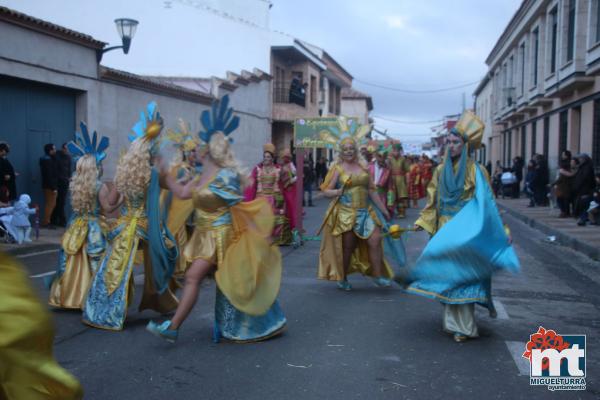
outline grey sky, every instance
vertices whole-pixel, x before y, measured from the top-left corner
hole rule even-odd
[[[139,74],[189,76],[224,76],[227,69],[235,72],[256,67],[269,71],[269,46],[273,38],[267,27],[274,31],[282,31],[323,48],[354,76],[356,88],[372,95],[375,107],[376,126],[408,142],[426,141],[435,123],[404,124],[391,121],[431,121],[462,111],[462,92],[466,94],[467,107],[471,105],[474,85],[462,89],[432,94],[407,94],[369,86],[361,81],[407,90],[425,90],[451,87],[479,80],[487,70],[484,61],[522,0],[272,0],[273,7],[268,11],[268,0],[0,0],[0,4],[48,21],[88,34],[113,45],[119,42],[113,22],[116,17],[139,18],[140,24],[129,55],[125,56],[118,51],[107,53],[101,62],[105,65]]]
[[[363,84],[357,80],[398,88],[414,90],[446,88],[478,80],[486,72],[485,59],[512,16],[520,5],[521,0],[327,0],[274,0],[271,12],[271,29],[284,31],[324,48],[354,76],[356,88],[372,95],[374,103],[373,115],[401,121],[424,121],[437,120],[446,115],[461,112],[462,92],[466,92],[467,106],[472,105],[472,95],[475,85],[453,91],[434,94],[407,94],[385,90]],[[406,141],[421,141],[419,135],[430,135],[433,124],[401,124],[376,118],[378,128],[386,128]]]

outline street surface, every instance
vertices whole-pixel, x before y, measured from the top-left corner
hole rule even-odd
[[[457,344],[441,328],[441,307],[438,302],[403,293],[398,286],[388,289],[376,288],[369,279],[355,275],[349,277],[354,289],[348,293],[337,290],[334,283],[315,279],[319,249],[319,241],[308,241],[300,249],[283,248],[284,274],[279,299],[288,319],[287,331],[280,337],[258,344],[211,343],[215,288],[212,280],[205,281],[196,307],[180,331],[179,341],[174,346],[146,333],[145,326],[149,319],[161,317],[152,312],[137,313],[143,276],[136,276],[136,296],[123,332],[111,332],[91,328],[80,323],[80,312],[53,310],[56,325],[55,354],[60,363],[80,379],[88,399],[262,399],[491,399],[600,398],[600,264],[566,248],[544,241],[545,236],[508,215],[503,216],[512,228],[515,247],[523,269],[519,275],[497,275],[492,283],[499,318],[492,320],[484,309],[476,310],[481,338]],[[528,363],[521,355],[526,343],[539,326],[564,334],[587,334],[587,391],[551,393],[543,386],[530,386]],[[55,268],[57,252],[21,257],[32,276],[43,275]],[[309,235],[315,235],[328,200],[318,199],[314,208],[306,208],[305,226]],[[427,233],[410,233],[406,243],[409,262],[414,262],[427,242]],[[39,276],[31,279],[45,301],[48,293]],[[412,224],[419,210],[411,209],[407,219],[400,222],[403,226]]]

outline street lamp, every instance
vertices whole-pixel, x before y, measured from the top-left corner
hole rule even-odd
[[[122,40],[122,46],[114,46],[103,49],[97,50],[97,60],[98,64],[101,61],[103,54],[109,51],[121,48],[123,49],[124,54],[128,54],[129,49],[131,44],[131,41],[135,34],[137,26],[140,23],[136,20],[128,18],[121,18],[114,20],[118,33]]]

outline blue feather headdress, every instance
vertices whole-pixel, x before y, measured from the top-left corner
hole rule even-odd
[[[211,136],[217,132],[221,132],[226,136],[232,133],[239,125],[240,120],[238,116],[233,116],[233,108],[228,108],[229,100],[229,96],[225,95],[222,99],[213,101],[211,109],[203,111],[200,119],[204,129],[199,132],[199,136],[202,141],[206,143],[209,143]]]
[[[109,147],[109,138],[104,136],[97,143],[98,136],[95,130],[91,139],[86,125],[84,122],[80,122],[80,126],[81,132],[75,132],[75,141],[72,141],[67,144],[68,151],[72,154],[75,161],[77,160],[85,155],[93,155],[96,160],[96,164],[99,165],[106,156],[105,150]]]
[[[146,110],[142,110],[140,113],[140,118],[132,128],[132,133],[128,135],[129,142],[132,142],[139,138],[146,138],[146,140],[154,141],[158,136],[162,130],[163,126],[163,120],[158,110],[157,104],[153,101],[146,106]]]

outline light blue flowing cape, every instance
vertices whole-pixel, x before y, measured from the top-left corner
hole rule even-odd
[[[503,224],[488,184],[478,164],[476,164],[476,182],[474,195],[454,217],[444,225],[430,240],[415,265],[404,280],[408,292],[439,300],[443,303],[453,304],[479,303],[487,306],[490,301],[490,280],[493,273],[499,270],[518,272],[520,268],[518,259],[503,228]]]

